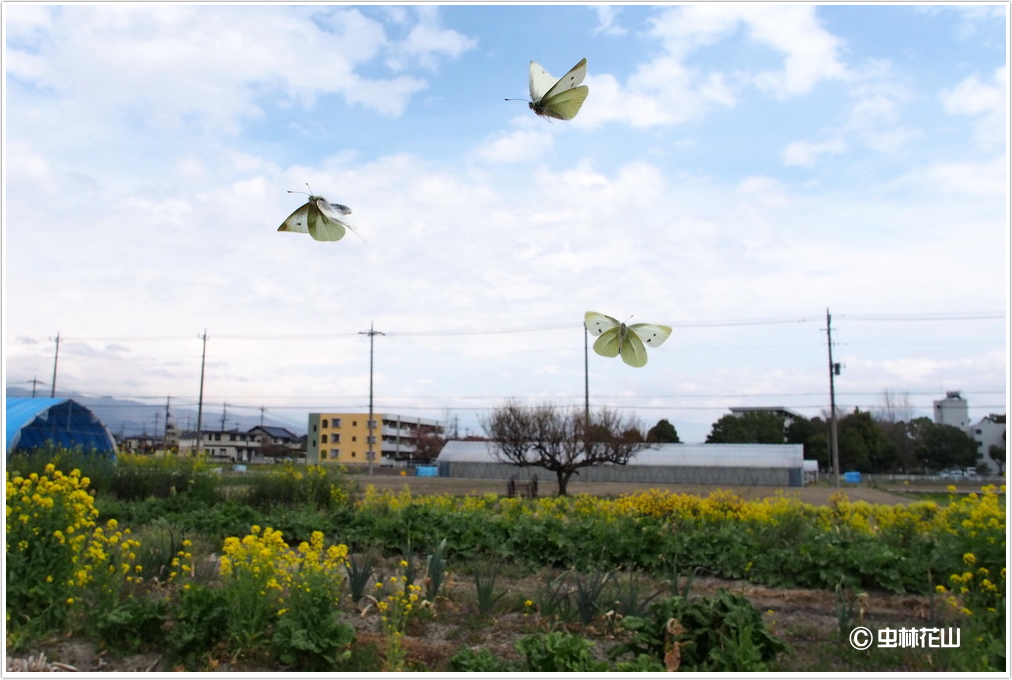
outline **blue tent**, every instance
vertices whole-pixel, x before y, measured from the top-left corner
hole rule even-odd
[[[115,440],[104,424],[88,409],[77,402],[66,398],[6,398],[6,449],[8,458],[15,450],[24,451],[49,445],[70,449],[77,448],[115,456],[116,450]]]

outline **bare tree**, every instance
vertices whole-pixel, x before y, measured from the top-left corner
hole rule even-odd
[[[533,406],[525,406],[510,399],[481,420],[482,427],[492,442],[494,456],[500,461],[523,467],[536,466],[555,473],[558,483],[558,495],[566,495],[568,483],[574,474],[579,474],[579,468],[600,465],[607,463],[624,465],[640,450],[648,446],[644,441],[641,424],[633,417],[624,417],[615,411],[603,409],[591,414],[589,424],[583,409],[566,409],[549,403]]]
[[[899,395],[889,389],[883,391],[881,407],[877,409],[873,412],[873,416],[876,421],[892,424],[911,420],[913,413],[913,407],[907,392]]]

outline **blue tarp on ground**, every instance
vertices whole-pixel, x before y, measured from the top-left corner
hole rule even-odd
[[[107,428],[89,409],[70,399],[64,398],[6,398],[6,449],[8,458],[15,450],[24,451],[49,445],[61,448],[74,449],[79,447],[86,451],[95,451],[115,456],[116,450],[115,440]]]

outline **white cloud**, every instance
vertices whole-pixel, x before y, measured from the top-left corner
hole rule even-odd
[[[527,128],[503,134],[477,148],[474,152],[474,156],[486,161],[501,163],[513,163],[534,160],[540,157],[552,148],[555,139],[549,132],[536,130]]]
[[[616,25],[615,21],[619,13],[619,9],[611,5],[598,5],[593,8],[597,14],[598,24],[592,31],[593,35],[602,34],[615,36],[624,35],[628,32],[626,28]]]
[[[387,62],[397,71],[417,63],[430,70],[436,68],[441,58],[456,58],[477,45],[477,41],[454,30],[443,28],[440,24],[438,7],[429,5],[421,5],[414,7],[420,21],[411,28],[403,42],[391,46],[392,57]]]
[[[841,41],[823,28],[816,17],[816,7],[796,5],[755,5],[743,4],[738,6],[751,38],[761,44],[767,45],[783,55],[783,67],[778,71],[766,71],[755,75],[754,82],[761,88],[771,91],[781,98],[806,94],[822,81],[844,78],[848,70],[840,60]]]
[[[813,167],[821,155],[828,154],[839,154],[847,151],[847,144],[841,139],[837,138],[819,142],[808,142],[802,141],[790,143],[782,152],[782,158],[784,163],[789,166]]]
[[[894,186],[920,191],[977,196],[1006,196],[1008,189],[1008,164],[1006,158],[1000,157],[988,161],[944,162],[933,164],[906,174],[893,182]]]
[[[848,70],[838,57],[841,42],[823,29],[815,18],[815,7],[762,5],[757,10],[748,6],[707,3],[662,10],[651,17],[648,35],[660,42],[663,52],[648,62],[640,65],[624,84],[608,73],[594,74],[586,80],[594,93],[577,120],[583,127],[595,127],[609,121],[622,121],[636,128],[675,124],[700,119],[715,107],[730,107],[736,105],[742,86],[750,84],[781,98],[808,94],[820,81],[843,78]],[[740,29],[745,29],[758,47],[771,49],[783,60],[780,70],[758,70],[747,64],[739,64],[731,72],[695,64],[694,55],[698,50],[733,38]]]
[[[980,146],[987,149],[1004,148],[1008,132],[1007,121],[1007,66],[1002,66],[995,71],[991,78],[982,80],[977,74],[971,75],[952,88],[944,91],[941,96],[944,109],[951,114],[977,117],[977,139]]]
[[[364,75],[366,65],[385,53],[400,53],[429,68],[440,58],[454,58],[473,45],[473,41],[454,31],[440,29],[432,12],[421,12],[424,22],[413,27],[402,42],[390,39],[382,25],[353,8],[301,8],[261,6],[254,13],[243,7],[133,6],[52,6],[44,16],[34,9],[22,16],[20,7],[11,7],[4,16],[13,15],[7,61],[8,79],[38,91],[92,119],[127,121],[139,117],[155,129],[178,130],[195,122],[210,129],[235,133],[243,122],[262,116],[264,102],[281,97],[309,107],[321,95],[333,93],[389,116],[401,116],[411,96],[427,86],[425,81],[417,77]],[[34,38],[42,21],[49,21],[46,40]]]

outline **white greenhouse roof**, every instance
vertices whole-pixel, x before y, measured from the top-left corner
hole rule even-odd
[[[799,444],[656,444],[649,448],[640,450],[627,465],[699,467],[803,468],[803,446]],[[450,441],[445,444],[435,463],[455,463],[460,462],[479,463],[500,462],[492,455],[492,442],[476,441]]]

